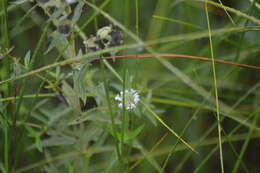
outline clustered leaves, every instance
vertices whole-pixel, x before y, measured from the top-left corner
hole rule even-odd
[[[76,56],[80,56],[84,53],[80,48],[76,50],[75,42],[70,40],[75,39],[72,34],[77,27],[77,22],[81,15],[84,6],[84,2],[75,0],[36,0],[38,6],[42,8],[45,13],[50,19],[52,24],[56,25],[56,30],[49,34],[50,39],[51,37],[51,42],[45,54],[49,53],[54,47],[58,48],[62,54],[64,58],[72,58]],[[85,79],[89,70],[89,60],[87,59],[80,62],[81,63],[71,64],[72,71],[65,75],[61,75],[64,79],[58,78],[54,75],[52,75],[58,83],[56,83],[56,86],[61,84],[61,91],[57,90],[55,86],[54,90],[57,91],[57,96],[67,103],[74,108],[77,112],[81,112],[80,103],[86,105],[88,88],[86,85]],[[95,35],[91,35],[87,40],[85,34],[78,28],[77,32],[81,32],[80,36],[84,35],[85,36],[81,39],[85,39],[83,43],[85,47],[85,53],[94,52],[103,49],[117,46],[123,44],[123,32],[114,26],[111,25],[100,28]],[[68,77],[72,77],[72,81],[67,81]],[[71,95],[72,92],[76,96],[65,96],[67,95]]]
[[[79,4],[77,0],[37,0],[37,3],[52,20],[54,25],[57,27],[57,32],[64,35],[65,36],[69,36],[72,31],[72,27],[74,23],[76,23],[80,16],[81,10],[83,6],[83,4],[85,3],[81,2]],[[75,10],[72,10],[71,4],[75,4],[73,3],[77,3]]]

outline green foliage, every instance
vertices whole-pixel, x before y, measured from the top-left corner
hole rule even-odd
[[[259,62],[260,40],[259,0],[232,1],[184,0],[88,0],[78,0],[72,3],[67,0],[0,0],[0,153],[0,169],[2,173],[43,172],[49,173],[122,172],[211,172],[259,172],[259,158],[253,155],[258,152],[260,132],[259,119],[260,93]],[[137,91],[135,99],[128,91]],[[120,98],[115,97],[120,93]]]

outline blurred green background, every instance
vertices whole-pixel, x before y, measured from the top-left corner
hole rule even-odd
[[[205,1],[175,0],[84,0],[70,4],[66,0],[35,1],[23,0],[13,1],[1,0],[1,56],[0,109],[1,114],[0,135],[0,169],[3,173],[24,172],[70,173],[105,172],[163,172],[167,173],[184,172],[221,172],[221,158],[222,158],[225,172],[258,173],[260,169],[260,130],[258,118],[260,114],[260,72],[256,69],[239,67],[222,63],[215,63],[216,87],[214,84],[213,62],[196,59],[195,60],[183,58],[160,58],[153,56],[143,59],[137,57],[143,54],[179,54],[210,58],[214,55],[215,59],[256,66],[260,66],[260,36],[259,32],[260,18],[260,0],[246,0],[240,1],[232,0],[212,1],[205,10]],[[83,42],[101,28],[112,24],[124,33],[124,44],[94,52],[87,52]],[[135,110],[129,111],[119,109],[114,98],[120,91],[131,88],[138,90],[141,100]],[[119,55],[138,55],[132,58],[93,62],[91,58],[113,55],[114,50]],[[220,156],[218,125],[221,129],[221,136],[223,157]],[[69,26],[69,32],[65,34],[59,31],[59,27],[65,24]],[[190,150],[175,133],[194,148],[195,152]],[[216,88],[218,92],[219,108],[216,106],[215,99]],[[79,58],[81,63],[75,63],[72,58]],[[222,122],[218,124],[218,115]],[[163,120],[166,126],[157,119]],[[46,7],[44,3],[52,3]]]

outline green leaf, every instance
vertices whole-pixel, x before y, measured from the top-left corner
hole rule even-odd
[[[142,125],[140,126],[132,131],[131,131],[126,134],[125,135],[125,140],[130,140],[136,137],[140,134],[144,127],[144,125]]]
[[[75,138],[67,136],[53,136],[49,138],[41,141],[40,145],[43,147],[59,146],[70,145],[74,144],[78,141]],[[37,142],[40,142],[36,140],[35,144],[32,145],[28,147],[28,150],[35,148],[35,147],[38,148],[38,146]]]
[[[74,11],[73,17],[72,20],[75,24],[77,22],[81,15],[83,6],[84,6],[84,2],[82,2],[80,1],[77,5]]]
[[[79,118],[75,119],[68,123],[70,125],[80,124],[86,121],[95,119],[99,118],[100,119],[98,115],[98,110],[97,108],[93,108],[93,109],[88,110],[82,114]]]
[[[40,152],[44,151],[42,150],[43,146],[40,138],[40,133],[36,131],[32,128],[29,126],[25,126],[26,130],[28,131],[32,138],[33,137],[35,141],[35,146]]]
[[[7,172],[2,163],[0,161],[0,169],[2,172],[3,173],[7,173]]]
[[[30,65],[31,55],[31,51],[29,50],[26,54],[24,58],[24,64],[26,68],[27,69],[28,69]]]
[[[116,123],[114,130],[115,128],[115,132],[114,133],[112,127],[108,126],[105,126],[105,130],[106,130],[114,137],[118,140],[121,141],[122,139],[122,133],[123,131],[121,130],[121,126],[117,124]],[[142,125],[132,131],[129,131],[124,134],[124,141],[133,139],[134,138],[140,134],[144,127],[144,125]]]
[[[55,31],[51,34],[52,40],[48,48],[45,52],[44,54],[46,55],[48,53],[55,47],[60,51],[65,58],[73,58],[75,55],[73,47],[69,44],[69,42],[65,36],[61,34],[56,31]]]
[[[66,99],[70,106],[72,106],[74,109],[75,110],[80,113],[81,113],[81,109],[79,99],[77,94],[73,88],[72,90],[72,88],[67,82],[63,81],[62,84],[62,90]]]
[[[87,96],[87,92],[86,92],[87,90],[85,81],[85,77],[88,69],[87,65],[86,65],[78,71],[75,71],[73,77],[74,83],[74,87],[75,91],[79,94],[80,99],[83,101],[84,105],[86,104]]]

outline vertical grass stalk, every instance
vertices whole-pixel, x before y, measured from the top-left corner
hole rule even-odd
[[[216,109],[217,116],[218,128],[218,133],[219,147],[220,161],[221,169],[221,173],[224,173],[224,165],[223,158],[222,143],[221,132],[220,115],[219,106],[218,95],[217,82],[216,71],[214,57],[213,47],[211,35],[211,30],[209,18],[207,3],[205,3],[205,9],[207,21],[208,28],[209,34],[210,49],[212,61],[212,67],[214,82],[215,97]]]
[[[5,54],[6,51],[9,47],[8,27],[7,24],[7,1],[5,0],[1,0],[0,3],[0,9],[3,13],[3,14],[0,19],[1,39],[1,45],[0,50],[1,48],[1,53]],[[3,158],[4,166],[6,173],[10,172],[9,171],[9,135],[8,131],[9,131],[8,121],[8,117],[10,117],[11,111],[11,105],[8,105],[7,111],[5,111],[5,120],[3,127],[4,144],[3,145]],[[9,59],[8,55],[4,55],[2,61],[1,59],[0,72],[0,78],[3,79],[9,78],[11,69],[10,59]],[[10,83],[9,83],[4,87],[0,89],[3,91],[5,97],[10,96]]]
[[[135,0],[135,7],[136,11],[135,9],[136,13],[136,16],[135,14],[136,19],[135,20],[136,24],[135,25],[136,31],[136,35],[139,36],[139,0]]]
[[[252,128],[250,128],[245,140],[245,141],[242,147],[239,155],[237,159],[233,169],[232,172],[232,173],[236,173],[238,170],[243,157],[248,146],[250,139],[253,134],[253,131],[255,130],[253,130],[257,123],[259,115],[260,109],[258,109],[254,115],[253,113],[254,117],[253,123],[251,127]]]

